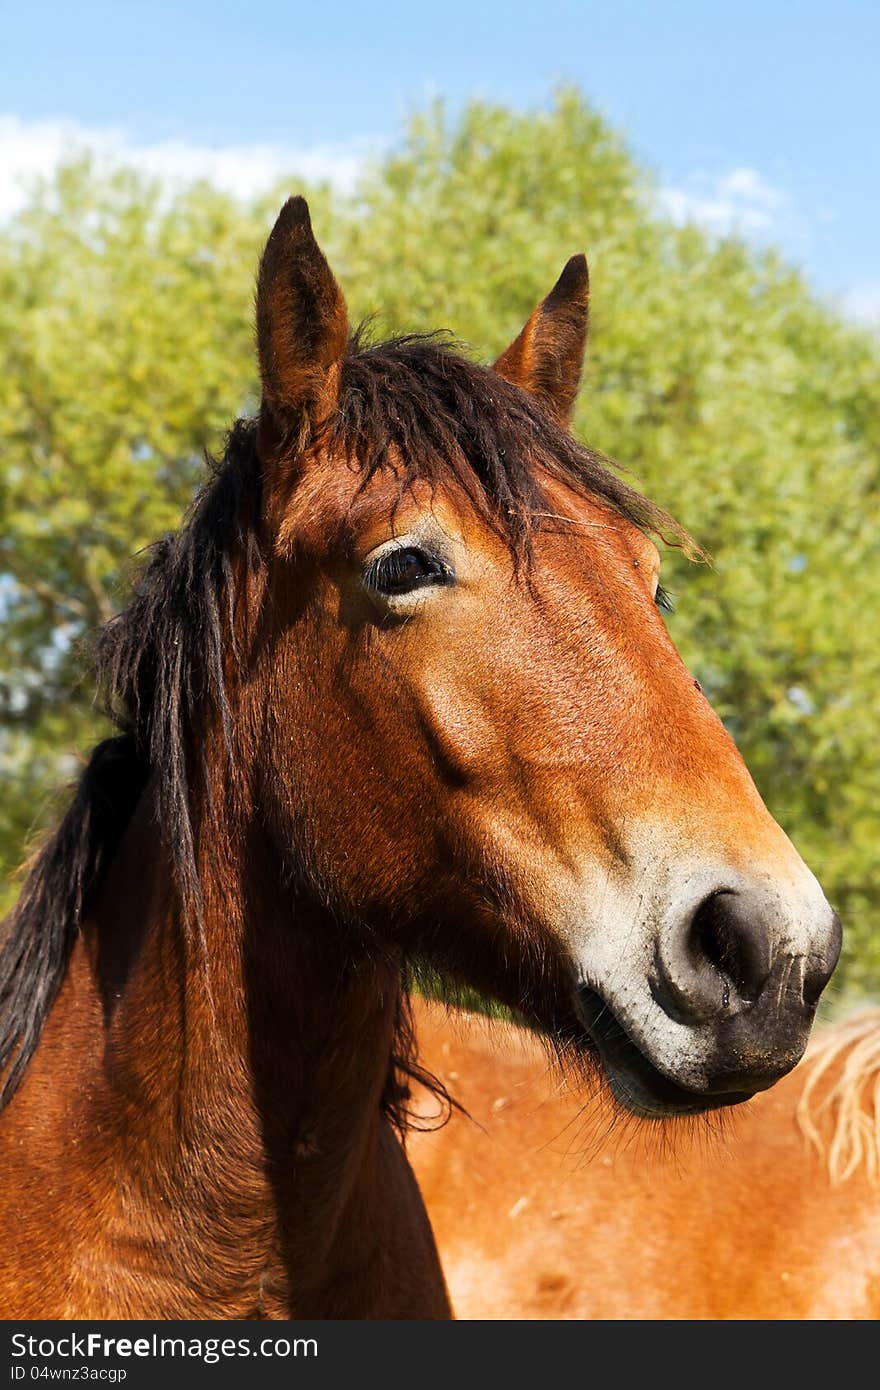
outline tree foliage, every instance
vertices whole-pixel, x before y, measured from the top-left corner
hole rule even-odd
[[[573,251],[587,250],[593,287],[591,344],[575,429],[628,468],[639,485],[680,519],[712,555],[712,566],[695,568],[671,551],[665,581],[679,596],[671,630],[684,656],[734,734],[771,809],[795,840],[845,919],[845,981],[862,990],[880,989],[879,766],[874,754],[880,684],[878,521],[880,474],[880,348],[875,338],[837,319],[778,256],[667,223],[653,209],[651,184],[613,130],[573,92],[563,92],[550,111],[526,115],[476,104],[450,122],[439,105],[416,119],[396,151],[367,173],[351,198],[309,189],[315,224],[357,318],[373,315],[382,330],[450,327],[486,360],[506,345]],[[0,757],[6,788],[0,812],[0,857],[9,871],[22,857],[26,835],[51,814],[54,790],[98,731],[83,641],[123,600],[131,556],[178,520],[202,471],[202,451],[218,451],[230,420],[256,405],[251,298],[257,256],[283,193],[247,206],[203,184],[174,195],[127,170],[103,176],[81,161],[64,168],[0,234],[0,718]]]

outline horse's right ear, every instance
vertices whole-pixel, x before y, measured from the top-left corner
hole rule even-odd
[[[588,329],[589,279],[586,258],[580,253],[569,260],[552,290],[533,312],[518,336],[494,364],[494,370],[508,381],[533,395],[565,428],[570,424],[581,374]]]
[[[332,406],[336,385],[336,368],[344,356],[349,334],[348,317],[345,299],[314,237],[306,200],[298,196],[286,201],[268,239],[259,267],[256,303],[257,342],[263,394],[262,425],[274,424],[284,435],[307,415],[316,419]]]

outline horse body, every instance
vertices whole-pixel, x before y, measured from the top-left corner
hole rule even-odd
[[[573,1094],[548,1069],[546,1051],[533,1034],[424,1003],[417,1015],[424,1059],[452,1087],[469,1114],[454,1113],[445,1128],[413,1134],[409,1150],[439,1246],[456,1315],[462,1318],[662,1320],[876,1319],[880,1314],[880,1152],[876,1094],[880,1056],[880,1015],[875,1011],[849,1024],[825,1028],[805,1063],[712,1131],[681,1126],[632,1130],[598,1097]],[[868,1066],[850,1065],[869,1044]]]
[[[586,1076],[602,1070],[621,1105],[656,1118],[729,1106],[774,1083],[799,1058],[840,947],[840,926],[814,878],[763,804],[734,745],[677,654],[655,604],[660,557],[647,531],[686,535],[567,433],[587,330],[587,264],[576,256],[494,369],[478,366],[432,339],[401,339],[372,348],[349,336],[346,303],[315,241],[302,199],[284,207],[260,261],[256,329],[263,393],[258,419],[235,425],[223,460],[178,533],[157,543],[126,609],[103,630],[96,653],[99,688],[120,733],[94,750],[69,811],[34,861],[0,948],[0,1032],[3,1300],[17,1316],[443,1316],[449,1308],[429,1226],[401,1144],[408,1078],[419,1075],[408,1026],[407,978],[414,959],[523,1013]]]
[[[91,909],[36,1055],[15,1100],[15,1124],[0,1125],[0,1165],[13,1177],[0,1192],[0,1299],[15,1316],[181,1318],[447,1316],[448,1303],[428,1221],[398,1138],[382,1109],[400,987],[391,972],[342,952],[305,903],[294,943],[271,893],[266,851],[252,844],[247,876],[204,914],[208,960],[240,961],[239,971],[209,971],[201,946],[180,928],[164,855],[156,856],[149,794],[136,812]]]

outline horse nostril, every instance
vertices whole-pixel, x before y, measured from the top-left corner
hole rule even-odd
[[[827,906],[813,914],[794,919],[788,904],[759,886],[718,887],[698,901],[692,896],[656,939],[649,983],[653,1002],[676,1024],[696,1029],[713,1078],[708,1089],[754,1092],[768,1085],[797,1061],[805,1046],[816,1004],[836,964],[842,942],[839,920]],[[780,1071],[771,1060],[774,1055],[787,1060]]]
[[[689,1023],[724,1022],[763,1002],[765,1013],[812,1011],[835,966],[840,947],[840,925],[835,915],[826,938],[816,937],[821,948],[812,952],[784,949],[777,904],[758,893],[724,887],[710,893],[659,938],[655,951],[655,972],[650,985],[656,1001],[676,1021]]]
[[[771,960],[769,933],[759,914],[749,912],[741,896],[729,890],[721,890],[710,895],[699,906],[691,922],[689,937],[689,953],[695,965],[705,967],[706,961],[722,978],[722,995],[725,1008],[731,1001],[731,995],[749,1004],[758,998],[770,972]]]

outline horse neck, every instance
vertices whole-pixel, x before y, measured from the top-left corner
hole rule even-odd
[[[332,1260],[338,1231],[352,1203],[364,1208],[379,1149],[389,1138],[381,1100],[389,1077],[400,989],[397,973],[359,953],[313,900],[286,887],[281,864],[262,832],[251,825],[236,864],[203,864],[203,909],[200,930],[184,929],[165,854],[156,850],[153,812],[148,791],[133,820],[96,903],[90,933],[91,956],[107,1022],[104,1059],[110,1085],[101,1092],[102,1125],[124,1137],[126,1182],[136,1184],[146,1207],[190,1214],[207,1238],[214,1220],[221,1241],[253,1241],[255,1263],[272,1247],[288,1284],[314,1281]],[[228,1229],[235,1213],[240,1229]]]

